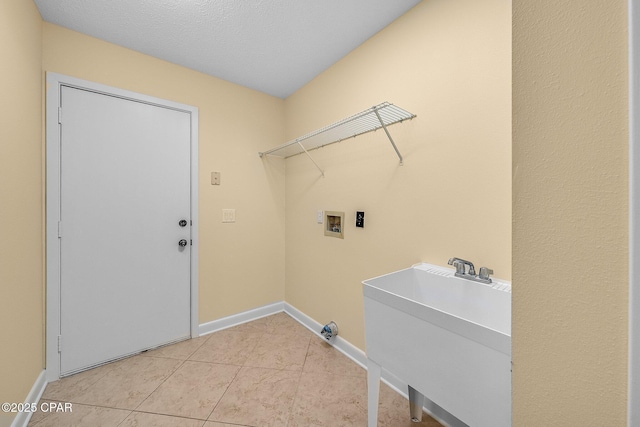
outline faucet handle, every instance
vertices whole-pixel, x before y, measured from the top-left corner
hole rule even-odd
[[[465,265],[466,265],[464,261],[458,258],[450,258],[448,262],[449,265],[453,265],[456,271],[457,276],[458,275],[465,275],[466,271],[465,270]]]
[[[486,280],[490,278],[488,277],[495,272],[493,270],[486,267],[481,267],[479,271],[479,278],[482,279]]]
[[[464,275],[466,274],[465,269],[465,263],[459,260],[457,260],[453,262],[453,265],[456,270],[456,273],[459,274]]]

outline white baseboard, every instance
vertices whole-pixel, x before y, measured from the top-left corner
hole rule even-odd
[[[24,403],[34,404],[38,403],[48,383],[46,379],[46,370],[43,370],[39,375],[35,382]],[[19,412],[12,422],[11,427],[26,427],[31,419],[32,412]]]
[[[339,335],[332,338],[329,342],[342,353],[357,364],[366,370],[367,368],[367,358],[364,352],[343,338]],[[324,325],[319,323],[293,306],[285,302],[284,305],[284,311],[319,337],[325,339],[320,332]]]
[[[240,313],[219,319],[199,325],[199,336],[205,335],[235,326],[244,323],[284,311],[284,302],[281,301],[253,309]]]

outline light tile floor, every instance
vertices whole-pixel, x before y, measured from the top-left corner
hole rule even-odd
[[[365,370],[360,367],[286,314],[280,313],[225,330],[147,352],[62,379],[48,385],[38,406],[45,402],[72,402],[72,412],[35,413],[28,425],[40,427],[81,426],[238,427],[304,427],[321,426],[332,427],[367,426],[367,382]],[[422,423],[412,423],[409,418],[408,401],[381,382],[378,427],[435,427],[441,425],[424,413]]]

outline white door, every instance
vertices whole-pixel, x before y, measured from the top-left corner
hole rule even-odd
[[[63,86],[61,90],[60,183],[60,374],[64,376],[124,356],[190,336],[190,115],[186,112],[80,89]]]

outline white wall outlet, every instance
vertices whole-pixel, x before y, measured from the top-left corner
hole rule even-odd
[[[222,212],[222,222],[225,223],[233,223],[236,221],[235,216],[235,209],[223,209]]]
[[[317,213],[317,223],[322,225],[324,217],[324,212],[322,210],[318,210]]]
[[[220,185],[220,181],[221,177],[220,176],[220,172],[211,172],[211,185]]]

